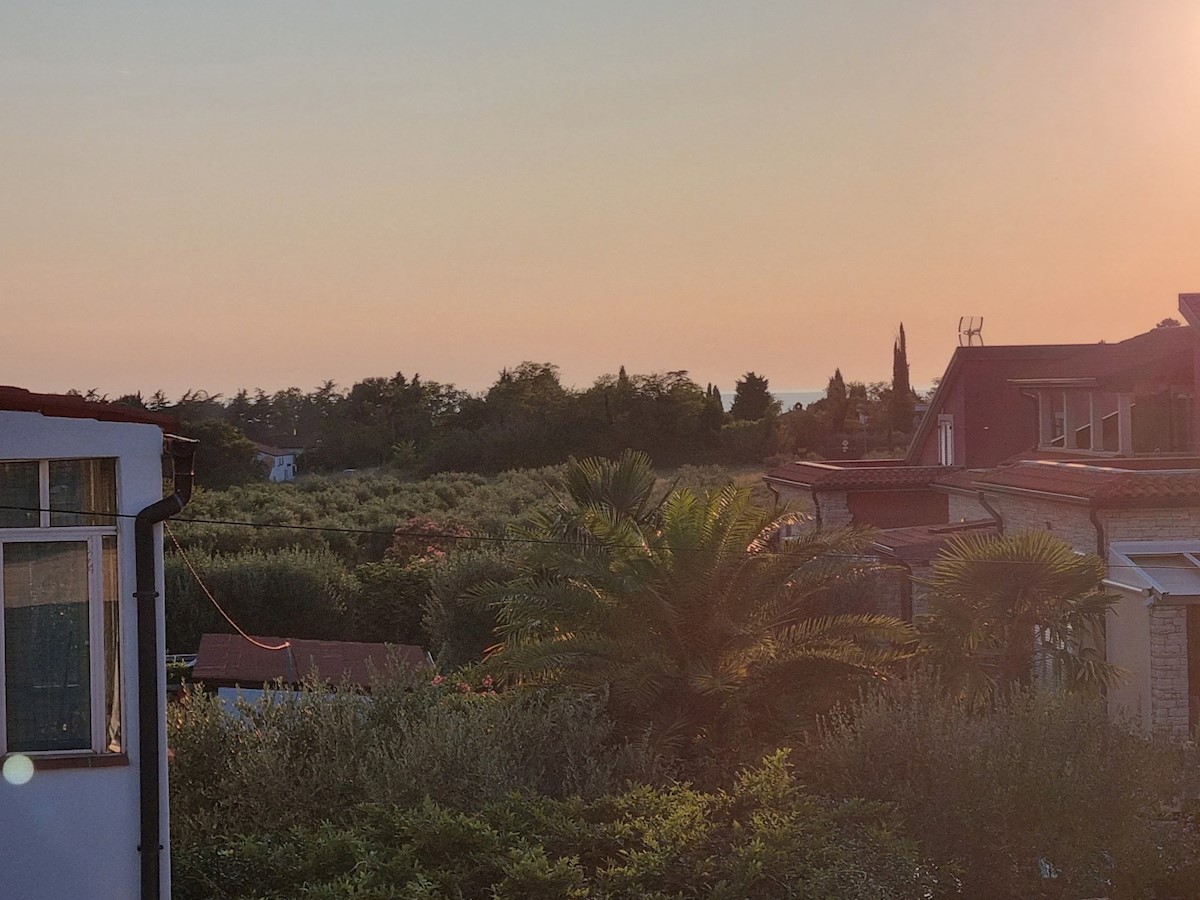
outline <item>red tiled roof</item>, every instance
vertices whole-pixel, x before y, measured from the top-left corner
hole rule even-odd
[[[979,475],[992,470],[984,469],[945,469],[943,474],[936,476],[930,484],[936,488],[945,488],[949,490],[964,490],[973,492],[977,490],[975,483]]]
[[[255,641],[272,647],[290,642],[290,650],[267,650],[254,645],[239,635],[227,634],[206,634],[202,636],[192,677],[201,683],[259,685],[279,679],[293,684],[310,675],[332,683],[347,679],[355,685],[370,687],[373,671],[382,672],[392,660],[412,668],[421,668],[430,665],[428,654],[422,648],[410,645],[309,640],[254,636]]]
[[[1152,330],[1117,343],[1089,345],[1067,358],[1044,366],[1031,367],[1030,373],[1012,377],[1012,381],[1032,384],[1084,380],[1113,389],[1133,389],[1147,378],[1168,384],[1191,382],[1193,359],[1197,339],[1194,331],[1187,327],[1163,327]]]
[[[836,490],[915,489],[927,487],[935,476],[946,471],[945,467],[904,465],[901,461],[888,461],[891,465],[858,465],[847,466],[836,464],[798,461],[778,467],[768,472],[764,477],[766,481],[800,486],[817,490]]]
[[[1026,461],[988,471],[975,478],[975,484],[981,488],[1049,494],[1080,500],[1100,507],[1164,507],[1200,505],[1200,460],[1189,458],[1156,458],[1152,459],[1106,460],[1101,463]]]
[[[931,560],[954,535],[966,532],[990,535],[999,534],[999,528],[993,520],[986,519],[971,522],[890,529],[881,532],[875,537],[874,545],[892,557],[908,561]]]
[[[104,421],[151,424],[166,428],[173,427],[177,421],[168,415],[106,402],[87,401],[76,395],[48,394],[33,393],[25,389],[11,386],[0,386],[0,410],[37,412],[49,417],[88,418]]]

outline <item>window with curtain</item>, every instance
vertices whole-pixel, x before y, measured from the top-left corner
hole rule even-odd
[[[0,676],[3,698],[0,720],[0,753],[121,752],[122,742],[118,540],[116,522],[116,465],[110,458],[0,462],[0,642],[4,653]]]

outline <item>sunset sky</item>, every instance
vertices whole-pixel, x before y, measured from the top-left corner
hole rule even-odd
[[[559,363],[565,382],[585,387],[601,372],[685,369],[727,391],[748,368],[767,375],[776,390],[822,387],[836,365],[858,380],[890,379],[891,341],[901,319],[909,334],[914,383],[926,384],[946,366],[961,314],[985,316],[988,343],[1121,340],[1174,313],[1177,293],[1200,290],[1200,5],[1193,0],[988,0],[816,2],[381,0],[374,2],[0,2],[0,381],[44,391],[94,387],[104,392],[302,386],[402,371],[476,390],[524,359]]]

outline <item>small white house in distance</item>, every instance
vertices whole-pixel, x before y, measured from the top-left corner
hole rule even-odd
[[[256,459],[266,464],[269,480],[273,482],[289,482],[295,479],[297,469],[296,464],[297,457],[302,451],[296,448],[279,448],[268,445],[256,443],[257,452]]]
[[[17,900],[152,900],[169,897],[161,526],[157,524],[181,509],[190,494],[192,444],[163,434],[171,419],[141,410],[0,386],[0,695],[0,756],[3,760],[0,782],[0,896]],[[174,494],[163,497],[163,455],[166,448],[176,464]]]

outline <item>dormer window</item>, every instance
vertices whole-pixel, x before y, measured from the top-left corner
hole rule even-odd
[[[938,445],[939,465],[946,466],[955,466],[954,419],[952,415],[938,415]]]

